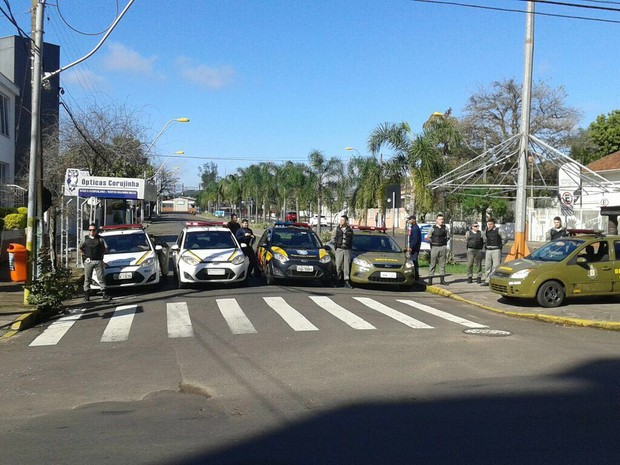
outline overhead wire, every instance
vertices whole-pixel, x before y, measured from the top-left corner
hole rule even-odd
[[[462,7],[476,9],[524,14],[527,13],[523,10],[514,8],[508,8],[484,5],[473,4],[446,0],[409,0],[413,2]],[[573,15],[550,13],[535,11],[534,14],[538,16],[553,17],[568,19],[572,19],[615,24],[620,24],[620,20],[607,19]],[[530,0],[540,4],[547,3],[546,1],[538,0]],[[520,1],[527,1],[525,0],[517,0]]]
[[[75,32],[82,35],[91,36],[95,36],[100,35],[104,33],[109,30],[113,23],[113,22],[101,31],[95,32],[89,32],[81,31],[75,27],[70,24],[66,19],[63,14],[60,5],[61,0],[57,0],[57,2],[55,5],[58,12],[60,18],[65,25]],[[118,15],[119,11],[119,5],[118,0],[115,0],[116,6],[116,11],[114,17],[115,19]]]

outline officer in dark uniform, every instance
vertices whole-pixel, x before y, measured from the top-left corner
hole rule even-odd
[[[240,224],[238,222],[238,218],[236,214],[232,212],[230,219],[230,220],[226,225],[232,232],[235,236],[239,228],[240,228]]]
[[[426,240],[430,242],[431,248],[429,267],[428,284],[432,285],[436,267],[439,265],[440,280],[440,284],[447,285],[445,281],[445,269],[447,257],[447,244],[449,237],[447,229],[444,223],[444,215],[438,214],[436,220],[436,224],[430,227],[427,234]]]
[[[485,244],[486,253],[485,256],[485,281],[481,286],[489,286],[490,278],[491,274],[498,268],[501,263],[502,252],[502,248],[506,241],[506,236],[505,232],[497,227],[494,219],[490,217],[487,221],[487,228],[483,235],[483,240]]]
[[[246,244],[247,246],[241,248],[250,261],[250,265],[248,269],[248,276],[253,273],[255,277],[260,277],[260,270],[257,262],[256,255],[253,248],[255,237],[251,228],[249,228],[249,223],[248,219],[244,218],[241,221],[241,225],[236,234],[237,241],[241,244]]]
[[[482,269],[482,251],[484,244],[483,238],[478,223],[474,222],[466,233],[465,236],[467,251],[467,283],[473,283],[473,268],[476,267],[476,271],[477,277],[476,281],[479,285],[481,283]]]
[[[562,226],[562,222],[560,216],[556,216],[553,221],[555,226],[549,230],[546,237],[548,241],[556,240],[562,237],[568,237],[567,229]]]
[[[98,234],[96,224],[92,222],[89,226],[89,235],[85,237],[79,247],[82,254],[84,265],[84,291],[85,295],[84,302],[90,301],[90,289],[93,271],[97,272],[97,277],[102,293],[103,301],[108,301],[112,299],[106,292],[106,283],[104,277],[104,263],[103,261],[104,255],[107,251],[107,245],[102,237]]]
[[[339,220],[339,225],[333,230],[331,240],[334,245],[336,262],[336,275],[339,279],[341,275],[344,280],[344,285],[348,288],[352,288],[350,281],[350,272],[351,258],[350,254],[352,245],[353,235],[353,231],[348,222],[348,215],[342,215]]]

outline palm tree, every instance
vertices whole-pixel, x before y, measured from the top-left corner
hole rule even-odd
[[[341,161],[335,157],[327,159],[321,151],[317,150],[313,150],[309,155],[309,162],[308,171],[310,175],[311,181],[316,190],[316,197],[317,209],[319,217],[317,223],[317,232],[320,233],[320,217],[322,209],[323,192],[329,181],[336,178],[338,174],[343,172],[343,165]]]
[[[433,180],[443,174],[445,168],[444,153],[448,153],[451,148],[440,136],[439,128],[430,126],[420,135],[414,135],[408,123],[403,122],[399,123],[385,123],[378,126],[369,137],[368,146],[370,152],[376,155],[384,145],[393,150],[394,156],[389,161],[385,169],[386,177],[394,179],[410,178],[413,190],[412,199],[417,209],[424,212],[432,210],[435,199],[432,191],[428,190],[426,186]]]
[[[386,181],[383,172],[383,167],[375,156],[365,157],[352,157],[348,165],[348,176],[352,183],[353,191],[349,205],[355,211],[356,215],[364,219],[364,223],[367,217],[368,209],[379,206],[384,213],[385,207],[385,196],[380,194],[384,193]]]

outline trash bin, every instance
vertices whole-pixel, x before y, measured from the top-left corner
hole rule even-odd
[[[9,261],[10,277],[12,282],[25,282],[27,278],[27,248],[20,244],[11,243],[7,249]]]

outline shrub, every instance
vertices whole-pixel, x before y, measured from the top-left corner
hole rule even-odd
[[[25,229],[27,224],[27,214],[16,213],[12,213],[5,216],[4,221],[4,226],[5,230]]]
[[[27,216],[28,212],[28,208],[26,207],[18,207],[17,209],[17,213],[22,214]]]
[[[6,207],[0,207],[0,218],[4,218],[5,216],[9,214],[18,213],[17,209],[16,208]]]
[[[72,297],[76,294],[79,283],[72,279],[71,270],[62,266],[53,267],[48,248],[41,248],[37,261],[40,271],[38,278],[31,283],[24,286],[31,292],[28,297],[28,301],[31,305],[35,305],[40,313],[40,315],[44,320],[62,312],[63,308],[62,302]]]

